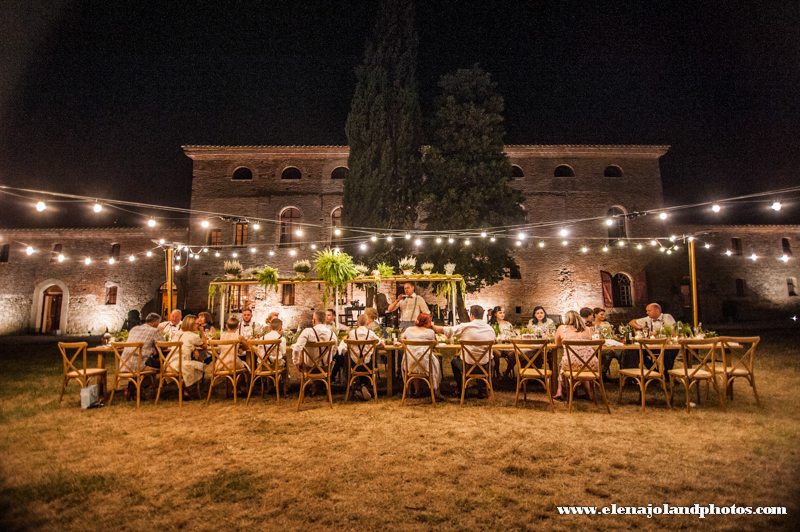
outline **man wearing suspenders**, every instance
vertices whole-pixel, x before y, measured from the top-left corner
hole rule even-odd
[[[296,342],[292,348],[293,361],[300,372],[302,369],[303,365],[311,363],[305,359],[303,349],[308,342],[315,342],[334,341],[338,338],[325,325],[325,311],[317,310],[313,316],[313,327],[307,328],[301,332]],[[320,355],[318,349],[310,351],[309,355],[318,360]],[[326,356],[331,356],[330,349]]]
[[[404,295],[400,296],[388,307],[387,312],[392,312],[399,308],[400,314],[398,326],[402,333],[407,328],[414,326],[417,318],[421,313],[430,314],[427,304],[423,298],[415,293],[415,286],[411,283],[404,284]],[[397,352],[397,378],[402,378],[402,363],[404,354],[402,350]]]
[[[377,347],[381,348],[384,347],[384,342],[376,336],[374,332],[368,329],[369,317],[365,314],[361,314],[358,318],[358,327],[350,330],[348,334],[348,339],[360,341],[369,340],[378,340]],[[361,392],[362,398],[367,401],[373,398],[367,386],[370,382],[368,378],[363,376],[357,378],[356,383],[357,387]],[[343,339],[338,347],[338,351],[341,356],[346,357],[348,352],[347,345]],[[366,353],[365,362],[370,363],[371,359],[375,354],[371,348]],[[358,371],[369,371],[362,365],[355,368]],[[357,361],[352,357],[356,355],[351,355],[352,362]],[[349,370],[344,373],[349,375]],[[348,369],[352,364],[347,365]]]

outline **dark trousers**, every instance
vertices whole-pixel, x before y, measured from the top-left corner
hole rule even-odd
[[[160,369],[161,365],[160,363],[160,359],[158,355],[155,355],[150,357],[145,361],[145,365],[148,367],[154,368],[156,369]]]
[[[451,362],[451,366],[457,385],[460,389],[462,385],[462,376],[465,371],[463,361],[461,356],[456,356]],[[486,383],[480,379],[475,382],[479,391],[486,391]],[[491,377],[490,368],[490,363],[482,364],[481,366]],[[480,374],[476,369],[472,374]]]
[[[371,383],[369,378],[365,376],[360,376],[355,379],[354,383],[357,388],[361,386],[365,386],[370,387]],[[349,371],[354,372],[358,372],[360,373],[373,371],[370,367],[362,364],[362,365],[353,366],[352,364],[349,368]],[[349,380],[349,372],[348,374],[348,382]]]
[[[331,373],[331,379],[332,381],[336,379],[338,375],[340,370],[341,370],[345,367],[345,363],[346,359],[344,355],[337,353],[333,355],[333,367]]]
[[[675,349],[666,349],[663,356],[664,362],[664,367],[665,373],[674,368],[674,364],[677,357],[680,351]],[[645,367],[651,367],[653,363],[651,358],[648,353],[644,353],[644,359]]]

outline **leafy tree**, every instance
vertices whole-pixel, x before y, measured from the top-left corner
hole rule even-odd
[[[348,226],[393,229],[410,228],[416,218],[417,194],[422,181],[421,168],[421,118],[415,73],[418,40],[414,27],[414,10],[411,0],[384,0],[372,37],[367,44],[364,61],[356,70],[357,84],[345,129],[350,149],[348,164],[350,171],[344,185],[343,212],[343,225]]]
[[[504,103],[489,75],[476,65],[470,69],[461,69],[440,79],[441,95],[438,99],[433,119],[431,144],[425,159],[426,180],[423,188],[421,210],[426,213],[426,229],[440,231],[468,229],[480,230],[524,223],[523,194],[511,186],[512,172],[510,161],[504,152],[502,114]],[[514,242],[510,239],[498,237],[495,242],[479,237],[472,237],[469,246],[462,237],[452,244],[436,244],[428,240],[426,254],[441,272],[445,262],[455,262],[457,272],[465,277],[468,291],[474,291],[501,281],[517,265],[510,253]]]

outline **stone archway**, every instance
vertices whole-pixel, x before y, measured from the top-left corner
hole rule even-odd
[[[59,279],[48,279],[38,284],[34,290],[29,325],[30,329],[36,332],[41,332],[43,323],[43,312],[45,303],[46,291],[52,287],[57,287],[61,289],[62,297],[58,328],[65,334],[68,330],[68,315],[70,295],[67,285]]]

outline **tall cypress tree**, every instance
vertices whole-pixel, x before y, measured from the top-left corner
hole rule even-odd
[[[348,164],[350,172],[344,184],[343,221],[345,226],[400,229],[409,227],[416,218],[417,195],[422,181],[420,160],[421,134],[421,118],[415,74],[418,41],[414,26],[414,9],[411,0],[384,0],[371,40],[367,44],[364,62],[356,70],[357,84],[345,129],[350,149]]]
[[[504,103],[489,75],[476,66],[471,69],[461,69],[440,79],[441,94],[437,101],[432,125],[431,144],[425,160],[426,177],[421,208],[426,214],[427,230],[444,231],[466,229],[479,230],[524,223],[524,213],[521,204],[524,200],[522,192],[511,186],[512,172],[510,160],[504,152],[502,114]],[[471,239],[471,246],[463,241],[441,245],[428,244],[425,254],[440,269],[447,261],[457,264],[456,272],[465,276],[469,292],[501,281],[517,265],[510,253],[514,242],[506,238],[497,238],[495,242],[480,237]]]

